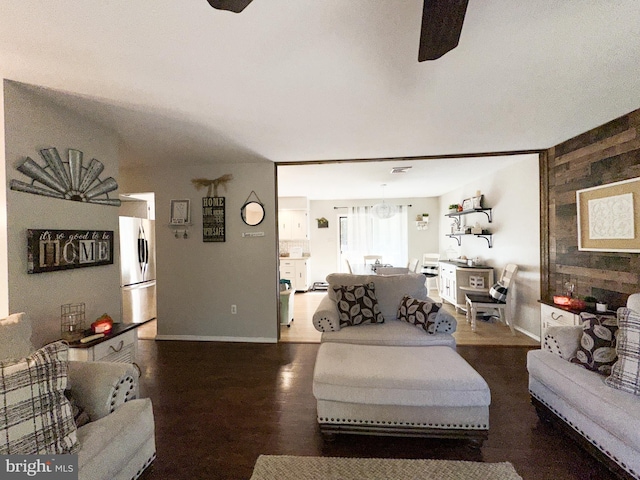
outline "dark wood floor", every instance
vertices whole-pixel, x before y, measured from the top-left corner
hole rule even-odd
[[[150,470],[143,475],[144,480],[215,479],[248,479],[251,475],[254,463],[260,454],[311,455],[357,457],[447,459],[493,462],[510,461],[525,480],[544,479],[613,479],[606,469],[551,426],[539,422],[527,396],[526,347],[458,347],[458,351],[488,382],[492,395],[489,438],[479,450],[459,441],[383,437],[339,436],[334,444],[324,445],[316,423],[315,401],[310,387],[318,344],[244,344],[139,340],[139,362],[142,369],[141,394],[153,400],[156,426],[157,458]]]

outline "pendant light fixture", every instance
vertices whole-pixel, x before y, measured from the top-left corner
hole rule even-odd
[[[397,206],[385,203],[384,188],[387,184],[382,184],[383,192],[382,198],[382,202],[374,205],[372,208],[372,213],[376,218],[381,219],[387,219],[395,216],[398,211]]]

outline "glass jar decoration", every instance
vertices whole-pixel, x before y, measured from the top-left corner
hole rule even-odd
[[[79,341],[84,336],[85,324],[85,303],[79,303],[77,304],[66,304],[61,306],[61,335],[62,339],[68,342],[72,342]]]

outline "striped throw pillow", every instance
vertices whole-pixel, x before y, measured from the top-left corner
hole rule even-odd
[[[21,455],[77,453],[79,447],[71,406],[64,394],[67,384],[68,360],[68,345],[61,341],[47,345],[26,358],[0,362],[0,455],[17,454]]]
[[[605,383],[612,387],[638,395],[640,395],[640,314],[627,308],[622,307],[617,310],[618,324],[618,329],[616,349],[618,356],[617,362],[613,365],[611,375],[605,379]]]

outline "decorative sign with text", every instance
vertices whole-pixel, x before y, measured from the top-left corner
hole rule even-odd
[[[114,240],[114,231],[82,230],[42,230],[28,229],[28,273],[38,273],[78,268],[113,264]]]
[[[225,197],[203,197],[202,201],[203,211],[203,242],[225,242]]]

